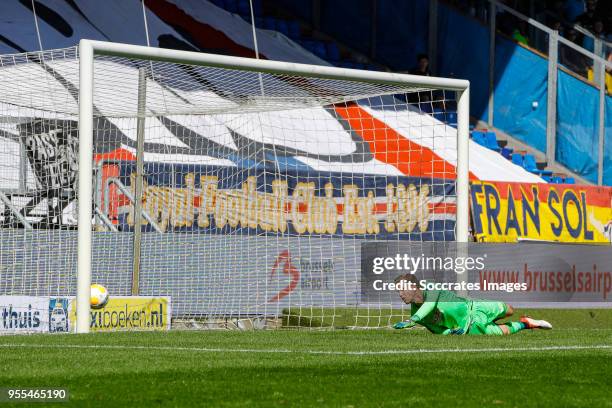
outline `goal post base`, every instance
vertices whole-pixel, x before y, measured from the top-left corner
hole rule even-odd
[[[174,318],[172,321],[172,329],[179,330],[236,330],[245,331],[254,330],[277,329],[282,328],[282,317],[249,317],[233,318],[229,317],[191,318]]]

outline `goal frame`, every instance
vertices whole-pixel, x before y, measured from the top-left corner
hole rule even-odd
[[[92,248],[93,186],[92,174],[93,170],[93,128],[94,60],[96,55],[112,56],[186,64],[266,73],[340,80],[350,80],[359,82],[406,86],[423,87],[457,92],[457,153],[456,176],[456,224],[455,237],[457,242],[468,242],[469,204],[469,172],[468,168],[469,124],[469,80],[360,70],[256,59],[149,47],[83,39],[79,43],[79,101],[78,212],[78,247],[76,313],[76,333],[88,333],[90,328],[90,297]]]

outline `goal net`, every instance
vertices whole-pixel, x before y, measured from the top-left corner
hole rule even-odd
[[[70,330],[89,331],[89,283],[104,284],[112,298],[132,296],[146,304],[147,297],[169,297],[172,320],[177,327],[384,327],[405,312],[398,299],[365,300],[361,288],[361,245],[365,242],[467,241],[467,85],[466,81],[321,67],[84,41],[80,47],[0,57],[0,307],[8,313],[0,322],[0,330],[31,318],[35,309],[53,332],[53,305],[36,299],[66,298],[76,309],[76,319],[68,318]]]

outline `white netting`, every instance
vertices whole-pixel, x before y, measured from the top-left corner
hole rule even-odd
[[[94,58],[94,196],[93,281],[107,286],[112,296],[129,295],[132,289],[134,207],[138,109],[139,70],[145,70],[146,90],[144,145],[144,187],[139,294],[172,297],[172,316],[177,319],[271,318],[283,316],[285,326],[384,326],[403,309],[394,299],[364,304],[360,286],[360,246],[364,241],[454,240],[456,140],[454,102],[443,91],[354,81],[304,77],[111,57]],[[0,295],[74,296],[76,284],[76,180],[78,172],[76,161],[78,145],[78,56],[75,48],[41,53],[0,56],[0,240]]]

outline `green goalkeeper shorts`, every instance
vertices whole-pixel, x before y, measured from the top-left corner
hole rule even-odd
[[[507,311],[507,306],[504,302],[481,300],[474,300],[473,302],[471,316],[471,322],[468,334],[489,334],[503,334],[495,322],[497,320],[504,317]]]

